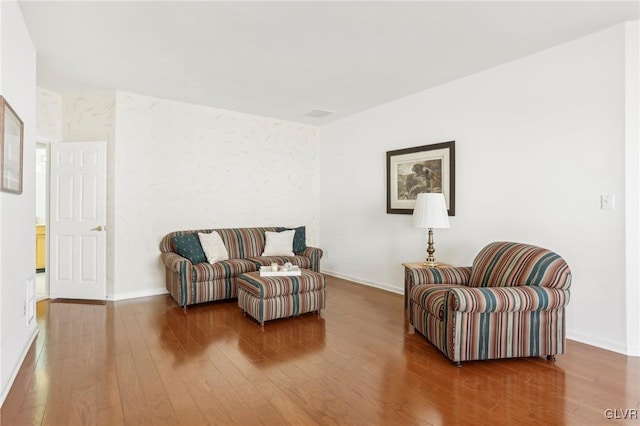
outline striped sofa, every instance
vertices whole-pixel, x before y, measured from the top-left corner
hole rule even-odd
[[[160,242],[161,259],[165,266],[167,290],[181,307],[189,305],[219,300],[237,298],[237,279],[242,273],[257,271],[260,266],[275,263],[283,264],[289,262],[300,267],[318,272],[320,267],[320,260],[323,254],[321,249],[313,247],[307,247],[304,251],[293,256],[261,256],[265,247],[265,231],[276,231],[277,227],[261,227],[257,228],[237,228],[176,231],[165,235]],[[216,231],[220,234],[229,254],[229,260],[222,261],[212,264],[205,262],[193,264],[188,259],[181,256],[176,252],[174,237],[191,233],[207,233]]]
[[[458,366],[463,361],[536,356],[546,356],[551,359],[565,351],[565,307],[569,301],[569,290],[571,282],[571,272],[564,259],[552,251],[531,245],[509,242],[495,242],[484,247],[474,259],[472,267],[450,267],[417,269],[406,273],[412,273],[409,300],[409,318],[412,329],[416,329]]]

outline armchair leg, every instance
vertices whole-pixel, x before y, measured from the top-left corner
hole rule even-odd
[[[546,359],[551,361],[554,362],[556,361],[556,359],[555,355],[547,355]]]
[[[460,368],[462,365],[460,361],[456,361],[458,362],[455,362],[456,367]]]
[[[415,329],[413,325],[409,324],[409,334],[413,334],[415,333]]]

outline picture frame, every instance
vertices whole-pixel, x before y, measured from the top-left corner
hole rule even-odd
[[[439,143],[390,151],[386,152],[387,178],[387,214],[413,214],[417,194],[423,192],[440,192],[444,194],[449,216],[455,216],[455,141]]]
[[[21,194],[23,190],[23,154],[24,132],[24,124],[16,112],[9,104],[3,96],[0,97],[0,191]]]

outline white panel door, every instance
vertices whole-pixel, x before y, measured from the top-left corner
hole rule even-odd
[[[88,299],[102,300],[106,298],[106,142],[64,142],[51,144],[50,176],[49,259],[50,298]]]

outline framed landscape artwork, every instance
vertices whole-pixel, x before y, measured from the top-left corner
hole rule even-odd
[[[396,214],[412,214],[417,194],[425,192],[444,193],[449,216],[455,216],[455,141],[434,144],[397,150],[387,152],[387,213]]]
[[[23,123],[16,113],[6,101],[4,97],[0,96],[0,173],[1,179],[0,191],[22,194],[23,178],[23,136],[24,128]]]

